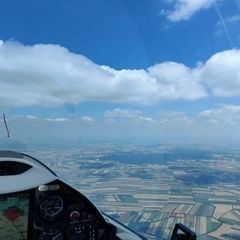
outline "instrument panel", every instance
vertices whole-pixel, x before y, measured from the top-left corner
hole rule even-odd
[[[34,190],[30,212],[32,220],[30,221],[32,224],[29,239],[50,240],[95,240],[114,239],[115,231],[112,225],[109,225],[91,202],[83,195],[59,180],[57,180],[49,184],[41,186]],[[113,237],[109,238],[110,234]]]

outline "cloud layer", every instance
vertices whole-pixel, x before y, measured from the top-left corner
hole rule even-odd
[[[118,108],[106,111],[103,118],[99,117],[94,119],[88,116],[75,116],[71,118],[61,117],[47,119],[43,117],[29,116],[30,115],[11,117],[8,119],[11,135],[15,138],[24,141],[35,142],[48,142],[67,141],[71,142],[88,141],[92,143],[97,141],[101,142],[105,141],[109,142],[120,141],[124,142],[128,141],[147,142],[156,143],[159,139],[161,143],[180,141],[181,144],[187,142],[192,144],[194,141],[198,142],[208,142],[217,143],[230,142],[235,144],[239,144],[240,136],[239,137],[240,125],[240,105],[224,105],[213,108],[209,108],[194,115],[190,115],[186,112],[174,111],[161,111],[158,113],[149,113],[127,108]],[[6,131],[3,124],[0,124],[0,137],[5,135]],[[3,120],[0,117],[0,122]]]
[[[155,125],[170,126],[178,126],[180,129],[184,124],[190,126],[197,125],[202,126],[213,125],[222,127],[223,125],[228,126],[238,125],[240,128],[240,105],[219,105],[218,107],[206,109],[195,114],[190,116],[187,112],[179,111],[159,111],[158,113],[154,113],[150,114],[143,111],[133,109],[125,108],[117,108],[110,110],[108,110],[103,113],[103,117],[93,118],[87,115],[83,116],[76,116],[67,118],[65,117],[47,118],[30,115],[22,116],[17,116],[9,118],[8,121],[23,120],[33,122],[57,122],[61,123],[68,122],[71,124],[75,122],[79,124],[81,122],[98,124],[103,123],[129,123],[136,124],[141,123],[148,124],[154,123]],[[2,120],[1,116],[0,120]]]
[[[65,104],[76,104],[88,101],[97,101],[121,103],[128,103],[142,105],[155,103],[166,100],[176,100],[180,99],[189,100],[193,100],[203,98],[209,96],[228,97],[240,95],[240,50],[236,49],[217,53],[207,61],[193,68],[189,68],[183,64],[174,62],[165,62],[157,64],[147,69],[131,70],[128,69],[116,70],[108,66],[99,66],[83,56],[69,52],[66,48],[56,45],[48,45],[40,44],[32,46],[27,46],[14,42],[0,42],[0,107],[49,106],[57,106]]]
[[[210,109],[203,111],[198,114],[198,116],[202,121],[206,121],[206,123],[208,123],[216,125],[218,124],[223,125],[239,125],[240,127],[240,106],[238,105],[223,105],[222,107],[215,109]]]

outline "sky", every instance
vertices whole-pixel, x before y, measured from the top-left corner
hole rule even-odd
[[[72,141],[137,141],[142,142],[201,141],[239,141],[240,115],[240,0],[85,0],[24,1],[10,0],[2,0],[0,10],[0,114],[6,113],[11,139],[23,141],[54,141],[61,140]],[[0,126],[0,139],[6,139],[6,130],[1,117]]]

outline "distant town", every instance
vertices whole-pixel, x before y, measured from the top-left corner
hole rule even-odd
[[[103,144],[105,145],[81,145],[77,147],[72,147],[49,149],[44,148],[31,150],[27,149],[28,153],[44,162],[62,178],[91,199],[99,209],[143,235],[149,239],[169,239],[175,223],[183,223],[194,231],[200,239],[240,239],[240,150],[223,146],[211,147],[206,145],[192,146],[183,146],[125,145]]]

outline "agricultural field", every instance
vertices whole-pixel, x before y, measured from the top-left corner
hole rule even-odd
[[[148,147],[144,146],[123,146],[119,149],[117,145],[98,146],[84,147],[54,150],[37,151],[30,154],[42,160],[65,180],[91,199],[98,207],[102,211],[150,239],[169,239],[175,223],[183,223],[197,234],[199,239],[240,239],[240,163],[240,151],[230,149],[225,152],[218,148],[200,147],[184,152],[184,148],[176,151],[172,148],[161,146]],[[231,161],[231,167],[228,166]]]

